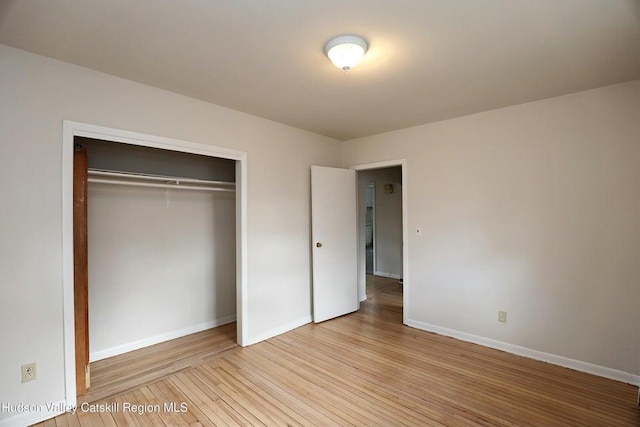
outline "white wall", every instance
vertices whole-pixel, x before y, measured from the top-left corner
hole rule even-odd
[[[366,267],[366,262],[364,249],[366,237],[366,209],[365,196],[367,184],[375,181],[375,240],[376,274],[387,277],[402,278],[402,176],[400,167],[381,169],[358,171],[358,201],[359,247],[363,249],[359,251],[359,277],[363,278]],[[359,295],[362,300],[366,290],[365,281],[361,280],[359,284]],[[393,184],[393,193],[386,194],[383,187],[387,184]]]
[[[376,249],[376,269],[375,274],[397,278],[402,278],[402,196],[401,167],[381,171],[387,176],[377,176],[373,178],[376,183],[375,216],[376,225],[375,229]],[[392,184],[393,192],[388,194],[383,191],[386,184]]]
[[[91,361],[98,360],[158,342],[233,321],[236,313],[235,243],[235,197],[233,193],[173,190],[139,187],[128,187],[90,183],[88,192],[89,280],[89,316]]]
[[[310,164],[334,166],[339,162],[336,141],[249,115],[37,55],[0,45],[0,193],[2,197],[0,247],[0,270],[2,274],[0,323],[5,326],[0,333],[0,402],[18,402],[40,404],[64,400],[62,297],[62,272],[61,165],[62,123],[65,119],[241,150],[248,153],[248,331],[250,341],[310,321]],[[29,362],[37,362],[38,380],[23,385],[20,381],[20,365]],[[12,414],[1,413],[0,420]]]
[[[640,203],[640,86],[635,81],[350,141],[343,145],[343,166],[402,158],[407,160],[408,220],[411,231],[421,225],[424,236],[409,235],[409,294],[408,319],[415,325],[431,329],[445,328],[637,375],[640,370]],[[497,323],[497,310],[508,310],[508,324]]]
[[[410,236],[410,320],[445,327],[637,374],[640,370],[640,242],[639,85],[631,82],[361,139],[343,145],[344,166],[398,158],[408,159],[409,227],[423,226],[423,237]],[[0,323],[0,401],[42,404],[64,399],[61,245],[61,162],[62,120],[66,119],[248,151],[248,331],[252,341],[310,320],[310,254],[309,165],[337,166],[340,153],[335,141],[300,130],[154,88],[0,45],[0,193],[3,197],[0,212]],[[20,384],[20,365],[37,361],[38,380]],[[495,322],[498,309],[510,311],[507,325]]]

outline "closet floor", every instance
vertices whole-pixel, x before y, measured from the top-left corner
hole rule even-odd
[[[95,362],[90,364],[91,376],[91,386],[85,395],[78,397],[78,404],[85,402],[89,403],[122,393],[181,371],[230,354],[240,349],[236,342],[236,322],[179,338]]]

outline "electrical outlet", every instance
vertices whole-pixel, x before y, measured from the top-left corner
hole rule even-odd
[[[22,377],[22,383],[24,383],[35,380],[37,376],[36,364],[35,362],[33,363],[26,364],[21,367]]]
[[[507,323],[507,311],[499,311],[498,314],[498,322],[505,323]]]

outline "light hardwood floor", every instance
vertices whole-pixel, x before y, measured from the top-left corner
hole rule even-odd
[[[355,425],[360,426],[382,425],[449,426],[473,425],[572,426],[640,426],[640,412],[635,405],[636,387],[402,326],[401,287],[395,280],[368,277],[368,299],[359,312],[317,325],[310,324],[248,348],[228,346],[222,351],[213,349],[210,358],[191,348],[200,346],[204,333],[165,352],[137,351],[131,366],[144,376],[153,363],[172,359],[181,352],[192,352],[188,363],[172,374],[98,402],[113,405],[100,413],[81,412],[61,416],[42,424],[48,426],[208,425],[311,426]],[[163,402],[186,403],[186,412],[163,411]],[[149,412],[142,415],[123,410],[126,405],[145,405]],[[229,344],[231,327],[227,327],[226,338],[218,337],[224,345]]]
[[[77,402],[93,402],[128,391],[172,374],[218,358],[240,349],[236,342],[236,322],[176,339],[117,356],[91,363],[91,386],[85,395],[79,397]]]

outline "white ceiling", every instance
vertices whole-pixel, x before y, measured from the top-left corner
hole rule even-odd
[[[344,140],[636,79],[640,76],[639,0],[197,0],[0,0],[0,42],[5,44],[175,92],[339,139]],[[362,35],[371,46],[363,62],[346,75],[332,65],[323,52],[324,45],[332,37],[349,33]]]

